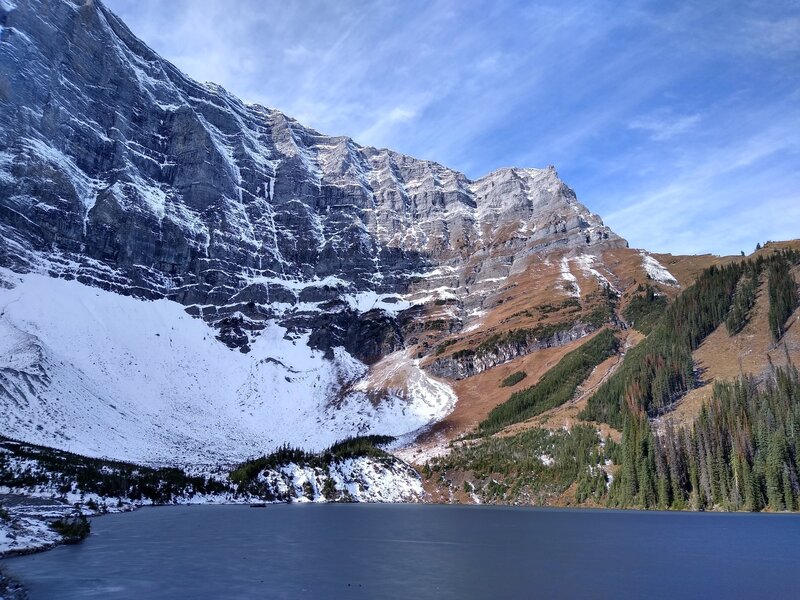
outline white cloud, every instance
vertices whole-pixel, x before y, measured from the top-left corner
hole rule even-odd
[[[680,116],[671,114],[669,110],[660,112],[635,118],[628,127],[635,130],[642,130],[648,133],[651,140],[656,141],[666,141],[692,130],[701,120],[701,116],[697,114],[686,115]]]
[[[418,113],[417,109],[404,107],[396,107],[381,111],[373,124],[361,132],[356,136],[359,141],[367,145],[371,145],[381,147],[389,145],[390,134],[393,128],[402,124],[404,125],[412,121],[416,117]]]

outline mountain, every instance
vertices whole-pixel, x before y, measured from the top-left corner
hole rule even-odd
[[[275,110],[245,104],[216,85],[194,83],[136,39],[118,19],[99,3],[37,1],[3,9],[4,108],[2,113],[4,262],[19,270],[38,265],[43,255],[49,269],[69,273],[81,282],[146,298],[169,298],[221,329],[226,343],[246,349],[252,336],[274,318],[294,329],[330,327],[331,334],[313,336],[312,345],[326,349],[343,344],[361,360],[372,360],[403,345],[389,326],[380,341],[358,315],[375,306],[391,313],[409,305],[397,296],[416,292],[417,297],[445,285],[461,288],[506,275],[518,252],[558,246],[619,245],[623,242],[580,204],[552,170],[504,169],[475,181],[437,164],[355,144],[350,138],[323,136]]]
[[[800,447],[796,433],[800,424],[800,285],[800,240],[767,244],[748,257],[724,257],[697,273],[692,284],[671,300],[640,283],[621,311],[631,327],[609,327],[563,347],[540,351],[477,375],[460,391],[457,409],[401,455],[420,465],[430,494],[438,501],[605,506],[622,508],[773,511],[800,510]],[[693,272],[698,263],[681,259],[683,272]],[[472,411],[460,410],[472,398],[486,400],[472,403]]]
[[[100,2],[64,0],[0,0],[0,403],[4,417],[0,440],[0,486],[81,501],[90,511],[146,502],[285,500],[371,500],[603,505],[624,507],[800,510],[800,464],[797,444],[800,343],[800,242],[769,243],[749,257],[676,256],[633,249],[582,204],[553,169],[503,168],[474,181],[448,167],[311,130],[275,109],[246,104],[215,84],[195,82],[143,44]],[[185,468],[141,470],[140,464]]]
[[[36,442],[53,443],[85,452],[142,460],[242,457],[286,441],[318,448],[352,432],[409,433],[440,418],[452,409],[456,397],[448,386],[430,376],[449,369],[420,369],[430,339],[476,321],[490,306],[498,284],[555,252],[598,252],[627,245],[582,205],[552,169],[502,169],[475,181],[441,165],[319,134],[276,110],[243,103],[217,85],[196,83],[144,45],[102,3],[47,0],[13,3],[0,4],[0,107],[0,265],[4,266],[2,301],[5,352],[0,391],[10,414],[7,433]],[[386,371],[404,373],[400,386],[388,381]]]
[[[476,180],[439,164],[317,133],[277,110],[244,103],[217,85],[193,81],[141,42],[101,2],[62,0],[0,1],[0,392],[6,437],[82,454],[137,462],[181,464],[237,462],[288,444],[318,451],[353,435],[381,434],[398,437],[408,460],[418,460],[471,430],[509,397],[498,381],[518,371],[532,384],[560,359],[609,328],[623,332],[621,347],[607,360],[616,361],[643,336],[638,332],[707,267],[731,260],[712,256],[676,257],[633,249],[584,206],[553,169],[503,168]]]

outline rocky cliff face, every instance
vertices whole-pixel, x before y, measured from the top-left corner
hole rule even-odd
[[[403,346],[403,332],[389,319],[362,316],[377,307],[383,315],[395,315],[417,296],[443,288],[466,289],[483,280],[505,276],[518,255],[574,246],[618,245],[623,242],[585,209],[552,169],[502,169],[476,181],[438,164],[356,144],[349,138],[323,136],[276,110],[245,104],[216,85],[195,83],[143,44],[99,2],[56,0],[3,1],[0,5],[0,94],[0,262],[17,270],[44,267],[53,274],[143,298],[170,298],[222,329],[224,342],[246,348],[250,337],[273,318],[297,329],[327,330],[312,341],[325,348],[344,344],[368,361]]]
[[[339,347],[368,366],[393,353],[418,361],[427,351],[429,332],[459,332],[470,318],[483,313],[499,282],[554,253],[601,253],[627,244],[584,207],[553,169],[501,169],[474,181],[444,166],[382,149],[360,146],[349,138],[324,136],[274,109],[246,104],[216,85],[196,83],[143,44],[101,2],[70,0],[0,0],[0,267],[19,273],[37,272],[141,299],[174,301],[213,327],[215,336],[230,347],[249,354],[261,335],[273,325],[283,328],[292,344],[299,340],[335,361]],[[5,401],[30,402],[29,394],[5,381]],[[21,315],[13,326],[17,340],[27,335]],[[42,369],[42,361],[31,360],[24,369]],[[418,345],[417,358],[402,352]],[[340,379],[344,388],[354,383],[351,376]],[[340,392],[328,394],[345,403]]]
[[[463,379],[475,375],[493,367],[502,364],[540,349],[563,345],[587,335],[596,329],[598,326],[579,322],[562,328],[557,331],[513,330],[511,335],[495,335],[485,340],[474,350],[457,351],[445,357],[436,359],[429,365],[430,372],[437,376],[455,380]]]

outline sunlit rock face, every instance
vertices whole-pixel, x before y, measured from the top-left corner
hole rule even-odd
[[[466,293],[465,285],[506,274],[516,257],[553,248],[624,243],[582,205],[552,169],[502,169],[475,181],[439,164],[357,144],[349,138],[323,136],[276,110],[244,103],[218,86],[194,82],[138,40],[119,19],[98,2],[55,0],[0,1],[0,233],[0,264],[19,270],[45,269],[52,274],[136,296],[173,299],[218,327],[225,342],[245,349],[267,320],[277,319],[292,329],[326,330],[312,335],[312,343],[327,349],[342,343],[368,361],[404,346],[404,334],[396,316],[408,307],[404,297],[416,291],[444,286]],[[387,309],[367,324],[362,316],[374,307]],[[447,277],[424,277],[434,271]]]

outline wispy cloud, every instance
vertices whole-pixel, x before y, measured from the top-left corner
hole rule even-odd
[[[700,122],[701,116],[697,114],[679,116],[673,115],[669,111],[647,115],[636,118],[630,123],[629,128],[637,130],[642,130],[648,133],[650,138],[654,141],[666,141],[692,130]]]
[[[365,144],[380,145],[382,141],[390,137],[391,131],[396,127],[410,122],[414,120],[418,113],[417,109],[407,107],[399,106],[388,110],[376,116],[375,122],[366,129],[360,132],[356,137]]]
[[[800,236],[786,219],[776,219],[773,211],[796,216],[792,203],[800,205],[798,148],[788,140],[800,138],[800,7],[794,0],[724,5],[697,0],[674,4],[625,0],[611,4],[586,0],[574,3],[509,1],[463,2],[456,0],[266,2],[255,0],[106,0],[140,37],[196,79],[218,82],[244,99],[276,107],[325,133],[350,135],[363,144],[383,146],[450,165],[476,177],[502,165],[539,166],[554,164],[584,202],[635,244],[682,251],[738,251],[740,242],[732,232],[757,232],[760,237]]]
[[[800,165],[800,139],[786,135],[783,122],[765,131],[757,132],[729,146],[715,148],[703,156],[693,155],[694,161],[684,161],[683,166],[672,169],[668,176],[654,186],[643,186],[634,193],[617,199],[618,209],[607,214],[606,221],[618,230],[635,232],[631,241],[637,246],[665,252],[735,252],[740,249],[749,250],[760,240],[794,238],[800,236],[800,173],[785,174],[783,158]]]

